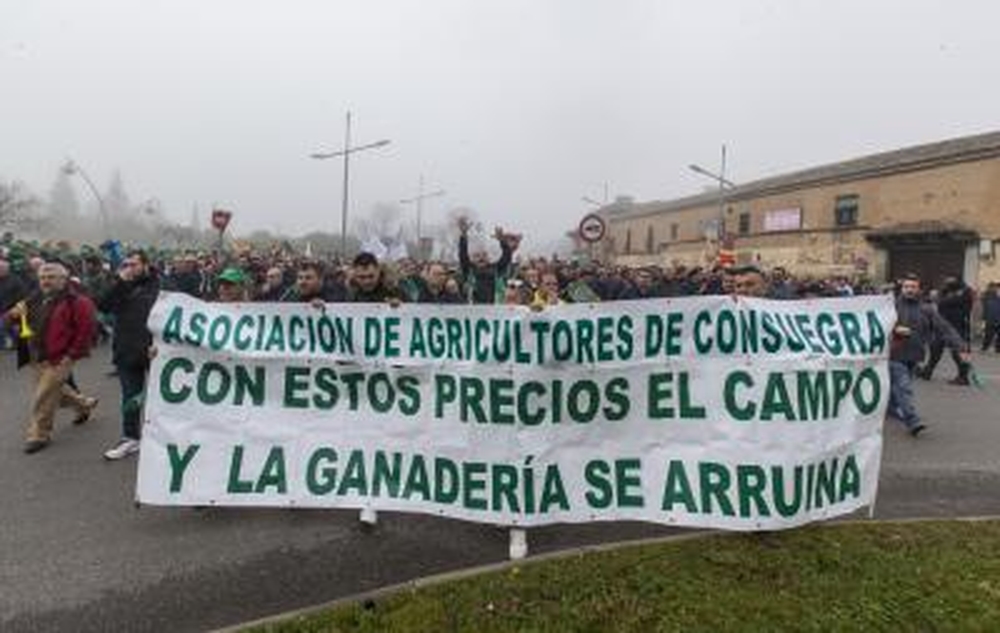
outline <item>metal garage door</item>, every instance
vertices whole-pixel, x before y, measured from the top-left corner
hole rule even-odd
[[[890,248],[889,257],[889,279],[898,279],[906,273],[913,272],[919,275],[925,287],[936,287],[940,285],[942,279],[947,276],[954,276],[960,279],[964,279],[964,268],[965,256],[964,249],[961,245],[947,244],[914,247],[910,246]]]

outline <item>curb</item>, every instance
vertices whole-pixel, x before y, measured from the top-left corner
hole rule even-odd
[[[510,560],[426,576],[313,605],[264,617],[214,630],[213,633],[237,633],[246,629],[289,621],[350,604],[379,599],[405,591],[428,587],[489,573],[503,571],[528,564],[564,559],[587,554],[618,550],[627,547],[653,545],[694,540],[716,535],[734,536],[748,533],[718,530],[701,530],[694,527],[691,533],[583,546],[550,552],[514,561]],[[901,525],[936,522],[975,522],[1000,521],[1000,515],[984,515],[978,516],[949,518],[935,517],[922,517],[880,520],[860,519],[836,520],[812,525],[820,529],[831,526],[856,525]]]

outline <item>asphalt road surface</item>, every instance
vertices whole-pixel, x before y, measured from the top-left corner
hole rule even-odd
[[[375,534],[360,530],[356,511],[155,508],[134,506],[135,460],[106,464],[100,453],[118,438],[117,380],[108,376],[108,352],[103,348],[77,369],[83,390],[102,398],[95,420],[79,428],[69,425],[70,412],[61,412],[53,445],[35,456],[22,454],[22,435],[30,394],[30,372],[15,373],[12,353],[0,351],[0,629],[4,631],[197,631],[223,626],[447,570],[504,560],[507,553],[507,531],[487,526],[423,516],[382,513]],[[976,361],[986,389],[946,385],[954,370],[946,357],[933,382],[919,384],[918,403],[930,430],[915,441],[896,423],[888,422],[877,512],[879,517],[974,516],[1000,513],[1000,358],[980,355]],[[678,531],[651,525],[630,523],[540,528],[530,531],[531,552],[536,553],[585,544],[663,535]]]

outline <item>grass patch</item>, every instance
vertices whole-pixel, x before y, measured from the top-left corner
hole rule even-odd
[[[259,633],[464,632],[487,633],[496,631],[543,632],[574,631],[615,632],[691,631],[1000,631],[1000,522],[931,522],[902,524],[821,525],[781,533],[712,535],[703,539],[631,547],[521,565],[502,572],[402,592],[365,605],[353,604],[311,616],[253,629]]]

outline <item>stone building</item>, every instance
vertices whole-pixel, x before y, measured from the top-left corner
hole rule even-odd
[[[943,275],[957,275],[976,287],[1000,279],[995,246],[1000,237],[1000,131],[887,152],[746,183],[728,189],[675,200],[638,203],[624,197],[600,210],[608,225],[608,235],[602,244],[604,256],[620,264],[711,265],[717,259],[720,216],[738,263],[754,263],[767,268],[781,266],[797,274],[866,276],[882,282],[912,270],[931,283],[937,283]]]

